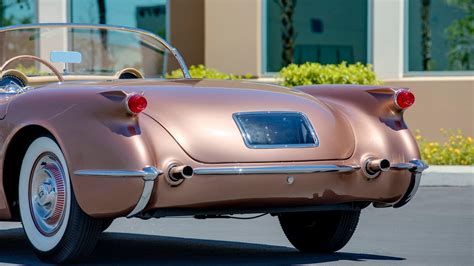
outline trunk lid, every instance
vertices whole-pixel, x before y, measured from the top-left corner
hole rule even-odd
[[[198,161],[206,163],[238,163],[261,162],[278,162],[324,160],[340,160],[349,158],[353,154],[355,143],[352,128],[344,116],[313,97],[301,92],[295,92],[283,87],[240,81],[183,80],[148,86],[141,86],[134,91],[144,91],[149,103],[146,113],[155,119],[170,133],[189,156]],[[235,118],[235,114],[248,112],[294,112],[303,114],[315,130],[319,142],[318,146],[285,148],[250,148],[245,142]]]

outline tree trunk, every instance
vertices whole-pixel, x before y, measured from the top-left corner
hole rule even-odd
[[[104,68],[109,62],[107,49],[108,51],[108,34],[107,30],[100,29],[100,33],[101,45],[103,49],[103,53],[101,57],[102,61],[102,68]],[[107,23],[106,18],[106,9],[105,0],[97,0],[98,8],[99,25],[100,24],[105,24]]]
[[[425,71],[430,69],[431,65],[431,52],[430,54],[431,46],[431,40],[430,17],[430,0],[421,0],[422,2],[421,14],[422,24],[422,66]]]
[[[98,5],[99,19],[99,24],[106,24],[106,11],[105,0],[97,0]]]
[[[0,0],[0,26],[3,26],[1,27],[5,26],[4,23],[4,14],[5,10],[3,0]]]
[[[275,0],[279,6],[281,11],[281,24],[282,54],[281,53],[283,67],[293,63],[294,46],[296,37],[296,33],[294,28],[294,24],[293,17],[297,1],[298,0]]]

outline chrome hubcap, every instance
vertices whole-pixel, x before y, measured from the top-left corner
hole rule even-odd
[[[66,202],[65,175],[59,159],[54,154],[46,153],[40,156],[34,164],[30,178],[29,196],[30,202],[30,209],[34,223],[37,228],[42,234],[47,236],[52,235],[59,229],[62,223],[65,210]]]

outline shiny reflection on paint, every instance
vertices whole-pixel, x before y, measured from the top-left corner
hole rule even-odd
[[[225,137],[230,137],[234,135],[233,132],[224,130],[214,129],[209,129],[208,131],[210,135],[214,136]]]
[[[145,142],[144,139],[138,136],[139,137],[136,137],[134,141],[134,145],[139,156],[139,158],[143,159],[147,159],[149,154],[149,151]]]
[[[419,159],[419,149],[414,137],[408,129],[406,129],[401,135],[401,141],[400,145],[405,148],[404,154],[409,157],[408,158],[404,158],[405,160],[406,161],[415,159]]]

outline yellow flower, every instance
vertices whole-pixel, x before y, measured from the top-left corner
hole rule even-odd
[[[457,131],[450,129],[451,130],[440,129],[445,139],[442,143],[436,141],[432,142],[428,141],[420,134],[415,134],[415,137],[423,157],[428,163],[435,164],[445,164],[452,165],[456,164],[461,165],[474,165],[474,137],[468,137],[463,135],[461,131]]]

